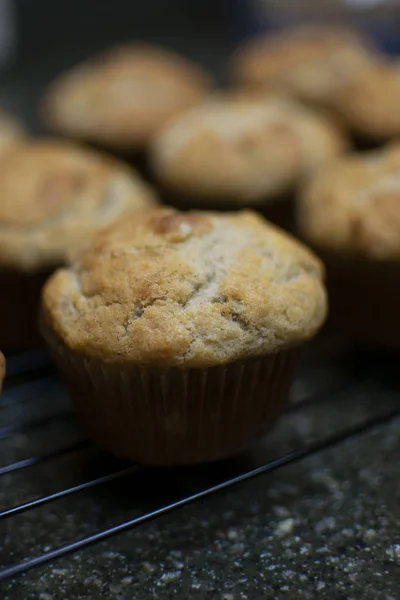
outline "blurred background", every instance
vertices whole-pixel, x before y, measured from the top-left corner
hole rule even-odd
[[[150,0],[133,2],[129,0],[69,0],[65,2],[55,2],[51,0],[0,0],[0,63],[4,71],[28,69],[40,65],[42,70],[56,68],[69,64],[96,50],[120,40],[139,38],[170,45],[194,58],[201,59],[220,73],[225,56],[239,40],[261,30],[275,28],[305,20],[319,21],[329,19],[347,20],[369,29],[379,40],[386,50],[395,51],[400,49],[400,0]]]

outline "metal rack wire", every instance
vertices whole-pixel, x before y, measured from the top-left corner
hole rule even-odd
[[[173,501],[80,538],[30,557],[25,558],[13,564],[0,567],[0,582],[95,544],[160,517],[187,505],[251,479],[320,452],[392,419],[400,413],[400,408],[396,402],[379,402],[379,411],[376,402],[373,414],[363,418],[356,418],[346,427],[330,432],[322,438],[304,443],[258,465],[213,483]],[[309,408],[322,407],[340,397],[346,398],[346,404],[357,396],[356,391],[362,388],[364,392],[362,402],[367,404],[373,395],[390,398],[392,390],[397,396],[397,390],[391,388],[390,365],[387,360],[380,361],[373,357],[371,370],[363,357],[363,370],[340,366],[334,377],[328,377],[324,371],[332,361],[332,354],[328,353],[317,359],[313,354],[299,376],[298,382],[315,380],[319,372],[324,385],[308,394],[293,398],[285,414],[289,416]],[[18,418],[11,423],[4,424],[1,418],[2,411],[20,406],[35,405],[42,400],[40,393],[45,382],[57,380],[47,356],[39,352],[23,356],[12,357],[8,365],[9,376],[4,395],[0,400],[0,441],[47,427],[60,420],[72,418],[72,412],[61,403],[61,408],[48,415],[22,420]],[[63,498],[73,498],[81,492],[110,484],[127,477],[134,477],[146,470],[142,466],[124,464],[112,469],[105,474],[87,479],[59,490],[0,510],[0,524],[25,513],[31,512]],[[71,453],[81,453],[92,447],[86,440],[78,439],[61,447],[53,447],[42,453],[25,457],[0,467],[0,478],[47,462],[56,460]],[[348,356],[342,363],[348,366]],[[59,387],[56,393],[61,394],[63,389]]]

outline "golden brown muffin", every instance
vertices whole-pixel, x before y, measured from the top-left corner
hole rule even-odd
[[[290,29],[271,35],[251,40],[244,44],[233,57],[232,66],[234,80],[239,85],[252,88],[269,88],[281,90],[301,100],[330,106],[333,97],[339,89],[373,61],[377,60],[377,55],[373,50],[370,43],[359,34],[350,30],[326,26],[305,26],[294,29]]]
[[[344,87],[336,100],[336,106],[348,127],[361,138],[377,142],[384,142],[400,136],[400,63],[387,63],[375,66],[363,71],[359,76],[350,82]]]
[[[17,119],[7,113],[2,109],[0,109],[0,153],[8,149],[13,146],[18,142],[24,139],[25,135],[24,129],[21,123],[19,123]]]
[[[57,271],[47,284],[43,294],[43,325],[45,335],[75,400],[77,409],[89,434],[113,453],[146,463],[159,464],[193,463],[216,459],[237,452],[250,441],[263,433],[282,408],[297,347],[313,336],[325,319],[326,307],[322,265],[310,251],[254,213],[181,213],[165,207],[120,222],[97,236],[70,268]]]
[[[187,204],[199,208],[208,204],[221,208],[226,207],[261,206],[269,203],[294,189],[304,175],[345,149],[347,142],[338,128],[326,118],[315,114],[306,108],[281,97],[253,97],[234,95],[212,99],[178,117],[167,125],[155,139],[150,151],[150,162],[156,178],[167,190],[178,193],[186,199]]]
[[[307,186],[299,201],[298,213],[300,230],[307,241],[322,253],[328,267],[328,281],[330,285],[332,313],[342,320],[347,333],[359,339],[387,345],[400,345],[400,323],[398,319],[398,307],[400,297],[400,145],[396,144],[374,152],[362,153],[339,159],[318,172]]]
[[[140,211],[154,204],[155,197],[146,184],[140,180],[136,173],[122,163],[103,155],[61,142],[46,140],[21,144],[0,156],[0,284],[1,344],[3,348],[18,347],[26,340],[36,339],[35,316],[40,288],[48,272],[57,266],[65,263],[69,254],[73,254],[96,231],[108,225],[123,215],[133,211]],[[6,336],[5,329],[11,329]]]
[[[4,356],[0,351],[0,394],[2,390],[2,386],[5,375],[6,369],[6,364]]]
[[[87,60],[56,79],[50,87],[43,103],[41,112],[47,124],[58,133],[120,151],[140,151],[167,120],[198,103],[210,87],[210,79],[199,67],[170,51],[147,45],[131,43],[113,49]]]

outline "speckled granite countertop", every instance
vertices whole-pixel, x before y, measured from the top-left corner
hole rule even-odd
[[[13,600],[144,599],[193,598],[225,600],[271,598],[381,599],[392,600],[400,597],[400,417],[338,445],[181,510],[134,530],[0,584],[0,598]],[[395,373],[397,360],[381,361],[374,373],[375,357],[350,358],[346,354],[335,359],[313,355],[307,359],[293,390],[292,407],[275,430],[248,455],[213,467],[166,471],[150,470],[0,522],[0,564],[13,563],[124,520],[188,494],[350,425],[392,409],[397,401]],[[108,458],[90,449],[69,454],[1,477],[0,505],[2,509],[87,479],[116,467]],[[51,374],[31,385],[14,387],[5,392],[1,426],[65,411],[68,402],[57,379]],[[69,443],[77,437],[74,420],[65,416],[26,433],[5,437],[0,443],[2,465]]]

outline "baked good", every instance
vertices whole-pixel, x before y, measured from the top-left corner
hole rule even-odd
[[[400,63],[388,61],[364,70],[343,88],[336,99],[336,106],[345,123],[360,139],[376,143],[381,143],[395,139],[400,135],[400,116],[399,112],[400,100]]]
[[[49,140],[21,143],[0,156],[0,316],[1,325],[0,346],[8,350],[37,342],[36,323],[36,312],[41,286],[49,272],[66,261],[69,254],[73,254],[95,231],[108,225],[124,214],[148,208],[155,202],[155,195],[133,170],[121,163],[106,156],[65,143]]]
[[[199,102],[210,87],[211,81],[201,68],[173,52],[143,44],[131,43],[114,48],[87,60],[56,78],[49,88],[40,110],[46,123],[53,130],[64,135],[120,151],[140,151],[167,120]]]
[[[0,155],[3,151],[7,150],[25,137],[25,132],[23,127],[21,123],[14,117],[10,115],[2,109],[0,109]]]
[[[150,464],[167,465],[205,462],[234,454],[265,431],[282,409],[299,346],[314,335],[325,318],[326,306],[322,266],[316,257],[299,243],[254,213],[179,212],[169,208],[160,208],[120,222],[95,237],[91,244],[69,268],[58,270],[44,287],[42,309],[42,330],[74,399],[77,411],[89,436],[116,455]]]
[[[400,323],[398,319],[398,306],[400,295],[400,144],[394,144],[378,150],[356,154],[338,159],[314,175],[299,200],[298,211],[299,228],[303,236],[323,257],[328,269],[331,311],[336,320],[341,319],[345,333],[363,341],[389,345],[400,345]]]
[[[229,208],[267,205],[266,215],[273,218],[269,212],[272,202],[293,191],[304,175],[346,148],[347,142],[342,133],[334,123],[283,97],[243,95],[215,97],[171,121],[154,140],[150,150],[150,164],[156,178],[170,196],[178,195],[180,202],[195,208],[201,208],[208,204],[215,208]]]
[[[252,39],[242,45],[235,54],[232,60],[232,72],[234,81],[241,86],[255,88],[269,88],[281,90],[301,100],[330,106],[333,97],[341,87],[372,62],[378,60],[378,54],[372,47],[371,43],[357,32],[340,27],[315,25],[287,29],[277,33]]]
[[[3,381],[5,376],[6,366],[4,355],[0,352],[0,392],[1,394]]]

